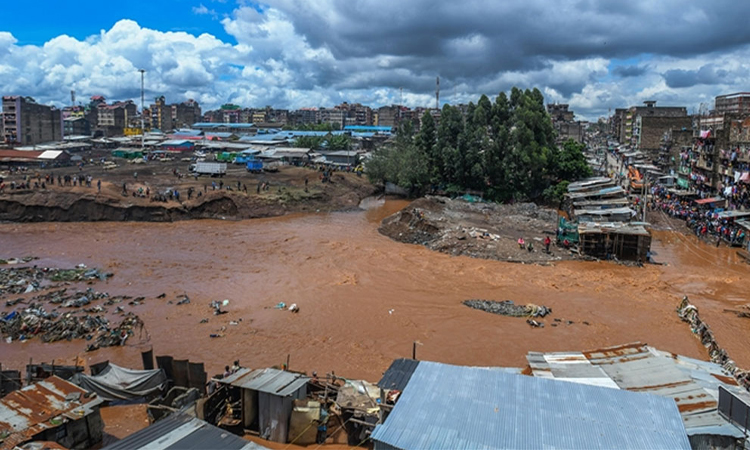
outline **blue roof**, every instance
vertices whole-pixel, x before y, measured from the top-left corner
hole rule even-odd
[[[463,449],[494,448],[503,449],[588,448],[691,449],[676,403],[671,399],[652,395],[513,374],[494,368],[464,367],[421,361],[384,424],[377,426],[372,435],[377,450],[379,442],[398,449]]]
[[[191,128],[218,128],[222,127],[227,128],[242,129],[246,129],[254,127],[254,124],[250,123],[233,123],[210,122],[206,123],[194,123]]]
[[[389,133],[392,131],[392,127],[384,126],[372,126],[354,125],[344,126],[344,130],[353,131],[360,131],[381,132],[385,132]]]

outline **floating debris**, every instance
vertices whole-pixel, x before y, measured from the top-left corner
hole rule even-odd
[[[552,309],[545,306],[541,306],[533,304],[521,305],[516,305],[512,300],[496,301],[476,299],[462,301],[463,304],[471,308],[476,309],[495,314],[514,317],[544,317],[552,312]]]

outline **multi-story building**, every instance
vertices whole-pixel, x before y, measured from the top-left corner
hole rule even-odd
[[[303,108],[296,110],[292,111],[289,115],[288,122],[289,123],[295,126],[310,124],[316,124],[320,123],[320,116],[319,112],[317,108]]]
[[[393,128],[399,127],[401,116],[401,108],[395,104],[390,106],[385,106],[378,108],[377,113],[377,126],[387,126]]]
[[[127,100],[108,105],[104,103],[99,104],[97,108],[98,112],[98,124],[97,128],[103,132],[107,136],[114,136],[123,134],[123,130],[127,127],[130,117],[134,117],[137,113],[137,109],[135,103],[131,100]]]
[[[164,95],[156,98],[153,104],[149,108],[151,115],[151,125],[152,129],[158,129],[163,132],[168,133],[174,129],[172,118],[172,109],[171,105],[167,105]]]
[[[715,97],[715,112],[720,114],[724,113],[741,114],[750,114],[750,92],[741,92],[739,93],[729,94]]]
[[[62,140],[63,128],[62,111],[54,107],[38,104],[31,97],[13,96],[5,96],[2,100],[2,110],[3,138],[8,145],[33,145],[46,142]]]
[[[616,110],[616,115],[620,116],[620,124],[619,143],[626,144],[645,150],[658,150],[664,133],[670,129],[686,127],[690,127],[691,122],[687,115],[687,109],[683,107],[657,107],[655,101],[646,101],[643,107],[632,107],[625,110],[623,115],[622,110]]]
[[[83,117],[79,117],[72,116],[63,118],[64,136],[87,136],[91,135],[91,128],[89,122]]]
[[[173,128],[188,128],[194,124],[201,121],[201,109],[197,101],[191,99],[181,103],[171,105],[172,111],[172,118]]]
[[[552,122],[553,126],[557,133],[557,142],[561,143],[566,141],[572,139],[581,144],[584,140],[584,125],[579,121],[574,121],[574,112],[570,110],[568,104],[555,104],[547,104],[547,110]]]

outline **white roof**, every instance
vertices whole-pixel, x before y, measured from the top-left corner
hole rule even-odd
[[[63,151],[59,150],[46,150],[40,155],[39,155],[38,159],[56,159],[59,155],[63,153]]]

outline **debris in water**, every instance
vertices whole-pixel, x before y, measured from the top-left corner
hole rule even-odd
[[[496,301],[476,299],[471,300],[466,300],[462,303],[471,308],[480,310],[496,314],[514,317],[544,317],[552,312],[552,309],[545,306],[541,306],[533,304],[521,305],[516,305],[512,300]]]

